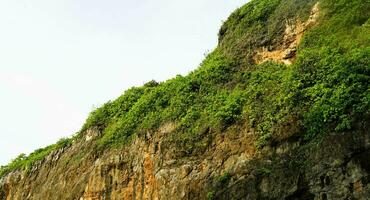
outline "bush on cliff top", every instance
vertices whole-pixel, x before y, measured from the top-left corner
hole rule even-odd
[[[196,135],[206,129],[220,131],[239,121],[247,121],[260,135],[259,145],[263,145],[285,132],[299,132],[305,139],[309,140],[324,132],[336,132],[350,130],[358,122],[368,118],[369,98],[369,15],[367,11],[370,5],[359,0],[351,1],[340,1],[326,0],[320,1],[320,24],[307,32],[299,48],[297,61],[291,66],[269,62],[256,66],[248,57],[261,42],[274,44],[274,40],[281,38],[285,21],[275,19],[307,18],[315,1],[307,0],[290,0],[283,3],[278,0],[265,0],[251,2],[234,12],[220,30],[220,46],[204,60],[198,69],[184,77],[180,76],[154,86],[144,86],[135,90],[140,91],[131,99],[132,91],[127,91],[123,96],[93,112],[89,119],[99,117],[100,113],[103,117],[94,123],[88,120],[84,128],[104,124],[103,135],[100,142],[103,146],[118,145],[132,135],[154,130],[166,122],[176,122],[178,132]],[[246,44],[253,49],[244,49]]]

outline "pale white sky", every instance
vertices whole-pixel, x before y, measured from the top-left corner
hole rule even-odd
[[[217,43],[217,33],[222,21],[234,10],[249,0],[88,0],[0,0],[0,165],[4,165],[20,153],[29,153],[36,149],[56,142],[59,138],[71,135],[79,130],[94,105],[99,105],[122,94],[122,92],[132,86],[139,85],[153,79],[161,82],[178,74],[186,74],[197,67],[206,51],[214,48]]]

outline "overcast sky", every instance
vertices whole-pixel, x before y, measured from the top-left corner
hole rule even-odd
[[[4,165],[20,153],[29,153],[36,149],[56,142],[59,138],[71,135],[79,130],[92,108],[117,97],[130,87],[140,85],[152,79],[162,81],[179,74],[186,74],[197,67],[207,50],[211,50],[217,45],[217,33],[222,21],[235,9],[248,1],[245,0],[83,0],[0,0],[0,165]]]

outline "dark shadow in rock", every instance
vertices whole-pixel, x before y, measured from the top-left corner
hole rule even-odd
[[[368,151],[365,151],[359,154],[353,158],[354,161],[360,164],[361,168],[365,170],[366,170],[367,173],[370,173],[370,150],[366,150]]]
[[[308,188],[308,184],[304,177],[305,176],[301,174],[299,177],[298,184],[298,188],[294,193],[284,199],[289,200],[314,200],[315,196],[315,195],[310,192]]]

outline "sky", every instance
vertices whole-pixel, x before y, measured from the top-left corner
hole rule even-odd
[[[118,97],[127,89],[133,86],[139,86],[150,80],[163,81],[179,74],[185,75],[196,68],[204,57],[205,53],[217,46],[217,33],[222,23],[232,11],[249,1],[246,0],[89,0],[0,0],[0,165],[4,165],[21,153],[30,153],[34,150],[56,142],[60,138],[69,136],[78,131],[93,108]]]

